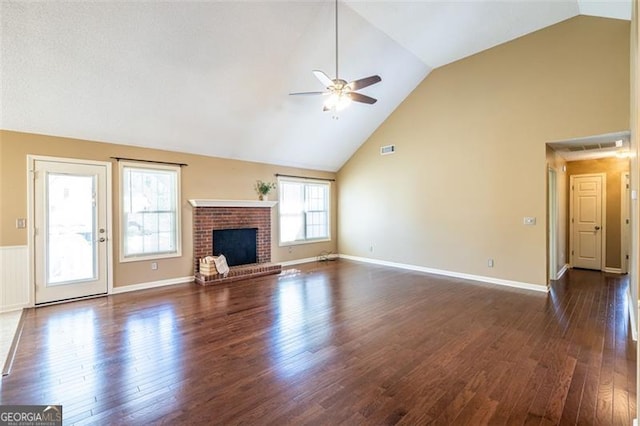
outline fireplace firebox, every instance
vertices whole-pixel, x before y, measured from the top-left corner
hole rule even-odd
[[[212,248],[214,256],[224,255],[229,266],[236,266],[240,265],[253,264],[257,262],[257,228],[244,228],[240,229],[234,229],[212,230]]]

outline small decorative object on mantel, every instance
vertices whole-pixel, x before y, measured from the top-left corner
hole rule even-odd
[[[276,184],[272,182],[264,182],[261,180],[257,180],[255,185],[255,189],[259,196],[259,200],[264,201],[268,201],[268,194],[273,190],[276,188]]]

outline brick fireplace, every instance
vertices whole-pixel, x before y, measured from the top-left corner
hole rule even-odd
[[[194,271],[197,282],[202,285],[234,280],[281,272],[281,266],[271,264],[271,210],[275,203],[266,201],[196,200],[188,200],[193,207],[193,233]],[[213,230],[241,229],[242,228],[257,228],[257,264],[232,267],[227,276],[218,275],[206,276],[199,273],[199,262],[201,258],[213,255],[213,247],[215,243],[212,238]]]

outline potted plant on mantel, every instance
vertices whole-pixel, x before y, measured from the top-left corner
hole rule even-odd
[[[268,199],[268,194],[273,190],[276,188],[276,184],[272,182],[264,182],[261,180],[257,180],[255,185],[255,189],[259,196],[259,200],[263,201],[267,201]]]

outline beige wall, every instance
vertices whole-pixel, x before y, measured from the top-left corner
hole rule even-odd
[[[607,158],[594,160],[572,161],[567,163],[567,173],[568,177],[566,185],[567,190],[570,195],[570,177],[574,175],[596,173],[606,173],[606,240],[605,244],[606,250],[606,257],[605,266],[608,268],[621,268],[621,180],[622,174],[629,172],[629,159]],[[566,221],[567,237],[567,251],[569,242],[570,217],[568,215]]]
[[[339,251],[346,254],[541,285],[546,285],[546,184],[545,143],[553,141],[625,130],[629,128],[629,21],[579,16],[433,71],[378,129],[339,172]],[[397,154],[380,157],[379,146],[396,143]],[[537,226],[523,226],[523,216],[537,217]],[[495,258],[495,268],[487,267],[487,258]]]
[[[182,277],[193,275],[192,212],[188,199],[258,199],[253,187],[257,179],[275,181],[274,173],[279,173],[330,178],[335,178],[334,173],[298,169],[262,164],[111,144],[7,131],[0,131],[0,246],[27,245],[27,230],[15,228],[15,219],[27,217],[27,166],[27,154],[104,161],[113,161],[109,157],[123,157],[187,163],[187,167],[182,167],[182,257],[157,260],[159,270],[151,271],[150,261],[119,263],[118,238],[118,189],[119,185],[117,164],[113,162],[113,185],[114,203],[113,207],[114,263],[114,287]],[[335,194],[332,201],[332,242],[291,246],[291,253],[288,247],[278,247],[278,229],[276,208],[272,209],[272,262],[279,262],[316,256],[323,251],[336,251],[336,199]]]

